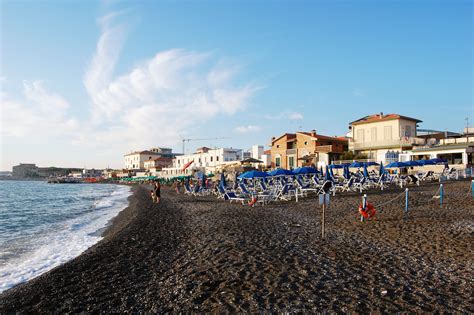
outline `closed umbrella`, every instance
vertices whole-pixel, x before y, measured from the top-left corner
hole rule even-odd
[[[365,178],[369,178],[368,169],[367,171],[367,166],[368,165],[364,164],[363,169],[363,175]]]
[[[348,165],[344,165],[344,178],[346,179],[350,179],[349,165],[348,167]]]
[[[221,173],[220,181],[220,185],[222,188],[226,188],[226,181],[224,172]]]

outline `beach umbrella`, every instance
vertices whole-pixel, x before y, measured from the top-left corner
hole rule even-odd
[[[407,162],[403,162],[408,166],[421,166],[423,165],[419,163],[421,162],[415,161],[405,161]]]
[[[244,173],[238,176],[238,179],[245,179],[262,178],[266,177],[269,175],[265,172],[257,171],[256,170],[252,170]]]
[[[379,174],[379,176],[384,176],[385,172],[385,170],[383,164],[384,163],[380,163]]]
[[[391,162],[393,163],[389,163],[385,168],[402,168],[408,166],[403,162]]]
[[[294,175],[294,173],[292,171],[280,168],[278,168],[276,169],[266,173],[270,176],[287,176]]]
[[[422,166],[429,165],[436,165],[436,162],[431,160],[420,160],[418,161]]]
[[[348,166],[351,168],[360,168],[364,166],[364,163],[356,161],[352,163]]]
[[[363,175],[365,178],[369,178],[368,169],[367,171],[367,166],[368,165],[364,164],[363,169]]]
[[[320,174],[323,174],[323,167],[321,164],[320,169]]]
[[[344,164],[332,164],[328,166],[330,167],[328,168],[333,169],[340,169],[344,168]]]
[[[297,175],[308,174],[317,174],[318,172],[318,170],[314,168],[310,167],[299,167],[301,168],[294,169],[292,172]]]

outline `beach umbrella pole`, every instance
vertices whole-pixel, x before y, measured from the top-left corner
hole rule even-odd
[[[409,207],[409,190],[410,189],[406,188],[405,193],[405,210],[404,217],[405,219],[408,215]]]
[[[440,193],[440,208],[442,208],[443,204],[444,192],[444,188],[443,184],[440,184],[439,195]]]
[[[365,212],[366,209],[367,203],[367,196],[365,193],[362,198],[362,206]],[[364,222],[364,218],[361,214],[360,218],[361,216],[360,220],[361,218],[361,222]]]

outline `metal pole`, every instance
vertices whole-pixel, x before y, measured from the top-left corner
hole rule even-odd
[[[322,237],[324,240],[325,236],[325,216],[326,200],[326,193],[323,193],[323,197],[322,220]]]
[[[474,199],[474,180],[472,180],[471,183],[471,195]]]
[[[298,201],[298,188],[295,188],[295,199],[297,203]]]
[[[405,216],[409,215],[408,214],[409,208],[409,190],[410,189],[406,188],[405,193],[406,200],[405,201]]]
[[[440,184],[440,208],[442,208],[443,204],[444,193],[444,189],[443,184]]]

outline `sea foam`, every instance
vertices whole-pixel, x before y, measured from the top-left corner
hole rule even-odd
[[[31,243],[31,251],[23,253],[16,257],[7,260],[4,264],[0,265],[0,292],[4,291],[20,283],[27,281],[40,275],[76,257],[93,245],[102,239],[98,232],[108,225],[109,221],[128,205],[127,197],[130,195],[130,188],[122,186],[115,186],[114,191],[94,202],[91,206],[92,210],[82,214],[78,217],[61,222],[51,233],[46,233],[33,239],[26,240]],[[8,249],[5,249],[1,254],[9,254]]]

